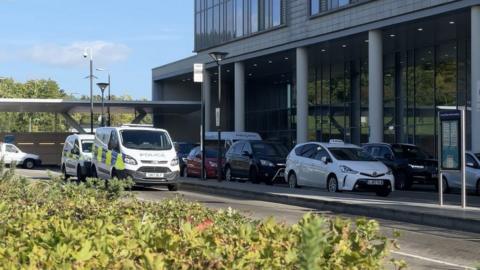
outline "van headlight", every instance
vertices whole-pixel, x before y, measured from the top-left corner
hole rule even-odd
[[[132,157],[128,155],[124,155],[123,159],[124,163],[131,165],[137,165],[137,161]]]
[[[340,165],[340,169],[342,173],[351,174],[358,174],[359,172],[352,169],[347,166],[342,165],[341,167]]]
[[[260,160],[260,164],[265,167],[275,167],[275,166],[272,162],[265,160]]]
[[[176,156],[170,163],[171,166],[178,166],[179,164],[179,160]]]

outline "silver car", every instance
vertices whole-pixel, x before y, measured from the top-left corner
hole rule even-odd
[[[471,152],[466,152],[466,187],[467,191],[476,192],[477,195],[480,195],[480,153],[475,154]],[[447,193],[453,189],[461,189],[461,180],[460,173],[456,172],[444,172],[443,183],[443,188],[445,193]]]

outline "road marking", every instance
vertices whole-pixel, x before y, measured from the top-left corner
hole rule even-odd
[[[476,270],[476,268],[471,267],[457,264],[451,263],[446,262],[438,260],[425,257],[402,252],[398,251],[391,251],[391,253],[403,256],[410,257],[422,260],[445,265],[460,268],[471,270]]]

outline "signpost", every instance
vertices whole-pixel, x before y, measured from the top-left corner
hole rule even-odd
[[[460,110],[450,110],[440,111],[439,114],[440,125],[439,130],[440,137],[439,144],[439,166],[438,164],[439,172],[438,184],[439,194],[439,199],[440,205],[443,205],[443,172],[447,171],[456,172],[461,174],[462,188],[462,208],[466,208],[466,190],[465,159],[465,149],[466,145],[465,132],[465,108],[461,108]]]
[[[201,160],[202,164],[201,169],[201,174],[200,178],[203,180],[207,180],[205,178],[206,173],[205,172],[205,137],[205,92],[203,83],[204,81],[204,75],[203,77],[204,69],[204,64],[194,64],[193,68],[194,80],[195,83],[201,83],[202,85],[201,96],[201,115],[200,136],[200,140],[201,156],[202,156]]]

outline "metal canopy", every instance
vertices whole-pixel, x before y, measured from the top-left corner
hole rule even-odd
[[[37,112],[60,113],[66,113],[70,114],[75,113],[90,113],[90,100],[73,100],[51,99],[10,99],[0,98],[0,112],[26,112],[33,113]],[[118,113],[132,113],[135,111],[149,113],[168,114],[188,114],[200,110],[201,105],[200,101],[111,101],[105,100],[105,107],[110,107],[111,114]],[[94,113],[101,113],[101,101],[94,101]]]

